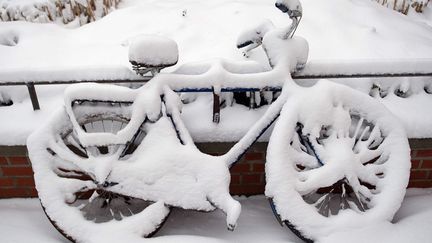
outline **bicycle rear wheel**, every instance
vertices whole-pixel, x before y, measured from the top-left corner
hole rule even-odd
[[[401,205],[409,177],[410,162],[409,147],[404,130],[396,119],[382,104],[366,95],[343,86],[321,80],[317,85],[295,94],[286,104],[274,129],[268,147],[266,169],[266,193],[276,214],[294,233],[307,242],[312,242],[322,237],[337,231],[351,229],[374,222],[389,221]]]
[[[169,215],[170,209],[162,202],[153,202],[110,190],[117,183],[110,181],[103,181],[96,174],[101,172],[96,168],[104,168],[112,164],[127,159],[137,148],[146,135],[146,128],[145,123],[140,127],[131,141],[126,144],[112,144],[100,146],[82,146],[66,111],[62,108],[47,125],[30,136],[28,143],[29,154],[35,174],[35,181],[42,207],[48,218],[58,231],[71,241],[78,242],[94,238],[96,242],[101,235],[112,234],[133,234],[144,237],[150,237],[161,227]],[[78,123],[86,133],[107,133],[116,134],[128,124],[130,117],[130,109],[131,103],[121,102],[74,101],[74,113]]]

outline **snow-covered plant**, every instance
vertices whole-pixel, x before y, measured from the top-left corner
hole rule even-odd
[[[431,85],[431,80],[427,79],[423,79],[415,78],[417,79],[409,78],[397,78],[395,79],[387,80],[385,79],[373,81],[374,82],[370,84],[369,95],[376,98],[381,97],[379,98],[384,98],[390,95],[395,95],[402,98],[406,98],[418,95],[422,95],[425,92],[430,94],[432,90]],[[364,85],[368,85],[366,81]],[[349,84],[346,85],[350,86]]]
[[[18,34],[13,31],[9,30],[5,31],[0,31],[0,45],[7,46],[12,47],[10,46],[15,46],[18,44],[19,40]]]
[[[422,13],[425,7],[427,7],[428,4],[430,0],[413,0],[411,6],[416,12]]]
[[[430,82],[426,84],[424,88],[425,92],[429,93],[427,94],[432,94],[432,82]]]
[[[26,21],[39,23],[56,22],[60,22],[66,24],[75,20],[75,19],[79,19],[80,24],[84,24],[95,21],[105,16],[110,12],[119,4],[120,0],[28,0],[22,1],[4,0],[0,0],[0,21]]]
[[[3,106],[9,106],[13,104],[13,101],[12,101],[7,93],[3,92],[0,89],[0,107]]]
[[[430,0],[375,0],[382,5],[395,10],[404,14],[408,14],[410,8],[414,9],[417,13],[422,13],[424,9],[428,4]]]

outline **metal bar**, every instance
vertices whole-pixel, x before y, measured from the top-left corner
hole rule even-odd
[[[335,73],[317,74],[306,73],[302,71],[303,72],[293,73],[291,78],[300,80],[305,79],[315,79],[356,78],[384,78],[407,77],[432,77],[432,72],[414,73],[407,72],[395,73],[357,73],[339,74]],[[59,85],[63,84],[86,83],[106,83],[110,84],[115,83],[141,83],[148,82],[153,77],[143,77],[142,79],[106,80],[98,80],[80,81],[76,80],[62,81],[38,81],[32,83],[35,85]],[[20,81],[21,82],[10,81],[0,81],[0,86],[14,86],[27,85],[28,82]],[[180,92],[209,92],[213,89],[204,89],[200,91],[185,88]],[[250,91],[249,89],[244,91]]]
[[[266,91],[281,91],[282,87],[268,87],[264,88],[223,88],[222,87],[221,92],[247,92]],[[185,88],[176,90],[173,91],[180,92],[186,92],[186,93],[190,92],[194,93],[195,92],[213,92],[213,89],[211,88]]]
[[[432,77],[432,72],[428,73],[427,72],[423,73],[393,73],[369,74],[365,73],[351,74],[313,74],[293,73],[292,78],[296,80],[317,79],[325,79],[348,78],[384,78],[407,77]],[[152,77],[143,77],[143,79],[135,80],[102,80],[80,81],[75,80],[65,81],[48,81],[32,82],[32,86],[37,85],[59,85],[81,83],[104,83],[108,84],[123,83],[141,83],[148,82]],[[255,88],[222,88],[220,92],[240,92],[259,91],[263,90],[268,91],[280,91],[282,87],[268,87],[263,89]],[[192,88],[182,88],[184,89],[174,90],[177,92],[213,92],[213,88],[200,88],[196,89]],[[18,86],[25,85],[27,86],[29,82],[14,82],[0,81],[0,86]]]
[[[420,59],[388,59],[376,60],[372,59],[356,60],[311,60],[306,64],[305,68],[298,72],[292,74],[293,79],[312,79],[335,78],[383,78],[406,77],[432,77],[432,58],[422,58]],[[83,81],[73,80],[43,81],[45,80],[38,81],[32,80],[35,85],[68,84],[89,82],[102,83],[140,83],[149,81],[153,76],[145,76],[138,79],[127,79],[105,80],[87,80]],[[5,86],[26,85],[27,81],[14,81],[0,80],[0,86]]]
[[[367,78],[398,77],[417,77],[432,76],[432,58],[417,58],[415,59],[368,59],[346,60],[333,60],[329,59],[323,60],[310,60],[302,70],[293,74],[293,78],[302,79],[329,78]]]
[[[328,79],[349,78],[386,78],[407,77],[432,77],[432,72],[430,73],[393,73],[369,74],[365,73],[351,74],[323,74],[319,75],[309,74],[300,74],[294,73],[292,76],[293,79],[297,79],[301,80],[308,79]]]
[[[40,108],[36,91],[34,85],[34,83],[27,83],[26,85],[28,89],[29,95],[32,103],[33,109],[34,110],[40,110]]]
[[[218,93],[213,92],[213,123],[214,123],[218,124],[220,121],[220,97]]]
[[[31,82],[35,85],[59,85],[64,84],[85,83],[109,83],[107,84],[114,83],[141,83],[149,81],[152,77],[142,77],[142,79],[128,79],[120,80],[122,79],[112,80],[91,80],[85,81],[81,80],[55,81],[39,81]],[[0,81],[0,86],[12,86],[27,85],[28,82],[20,81],[16,82]]]
[[[255,99],[255,93],[254,91],[250,91],[249,94],[250,98],[249,96],[249,109],[254,109],[255,107],[255,102],[256,104]]]

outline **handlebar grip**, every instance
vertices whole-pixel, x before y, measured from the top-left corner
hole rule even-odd
[[[278,9],[284,13],[288,12],[289,10],[288,6],[284,4],[281,2],[277,1],[275,4],[275,5]]]
[[[276,7],[281,11],[288,14],[290,18],[299,17],[303,16],[302,15],[302,8],[301,4],[299,0],[277,0],[275,4]]]

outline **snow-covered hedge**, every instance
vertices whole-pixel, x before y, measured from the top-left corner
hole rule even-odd
[[[19,1],[13,0],[0,0],[0,21],[20,21],[18,20],[41,23],[52,22],[54,21],[66,24],[73,21],[78,18],[81,25],[82,24],[92,22],[106,15],[114,9],[121,0],[23,0]]]
[[[422,13],[424,9],[428,4],[430,0],[375,0],[382,5],[395,10],[404,14],[408,14],[408,12],[411,8],[417,12]]]

